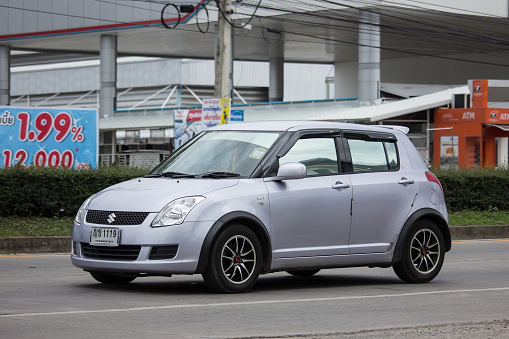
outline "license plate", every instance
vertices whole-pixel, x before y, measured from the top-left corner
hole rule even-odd
[[[120,242],[120,231],[118,228],[92,227],[90,235],[90,245],[103,246],[118,246]]]

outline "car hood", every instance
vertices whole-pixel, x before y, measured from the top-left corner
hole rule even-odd
[[[197,179],[181,178],[177,179],[167,178],[138,178],[114,185],[96,194],[88,206],[88,210],[125,211],[154,212],[158,212],[167,204],[171,201],[182,197],[204,195],[210,192],[224,188],[233,186],[237,184],[240,179]]]

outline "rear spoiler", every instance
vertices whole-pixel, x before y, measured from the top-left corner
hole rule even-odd
[[[404,133],[404,134],[408,134],[409,130],[409,128],[408,127],[393,125],[380,125],[376,127],[381,127],[391,129],[400,131]]]

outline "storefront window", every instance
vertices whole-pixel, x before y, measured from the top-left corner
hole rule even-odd
[[[440,168],[458,168],[458,136],[440,136]]]

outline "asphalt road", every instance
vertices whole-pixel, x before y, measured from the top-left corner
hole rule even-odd
[[[404,338],[417,336],[427,338],[509,338],[509,240],[486,241],[456,242],[447,256],[441,273],[433,282],[426,284],[405,284],[398,279],[391,269],[356,268],[324,270],[312,278],[297,278],[284,273],[269,274],[261,277],[251,292],[237,295],[214,294],[208,291],[200,276],[177,276],[170,278],[140,278],[126,286],[108,286],[97,283],[86,273],[72,266],[68,255],[30,255],[0,256],[0,338],[160,338],[302,337],[325,338],[349,337],[376,338]]]

